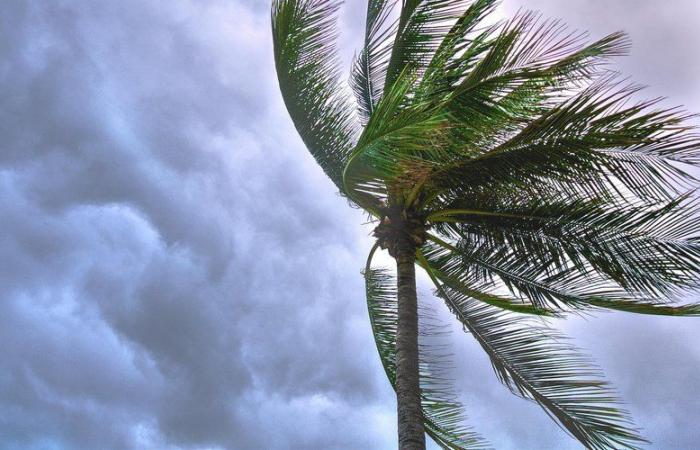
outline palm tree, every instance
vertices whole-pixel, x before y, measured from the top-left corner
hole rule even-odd
[[[548,326],[549,318],[611,309],[637,313],[679,316],[699,315],[699,305],[677,303],[686,292],[699,286],[700,240],[695,234],[697,205],[691,191],[698,184],[689,171],[700,162],[700,138],[687,123],[689,115],[677,108],[662,109],[657,100],[634,102],[639,88],[606,68],[610,58],[625,53],[630,43],[623,33],[614,33],[590,44],[586,35],[569,31],[560,23],[524,11],[509,21],[488,25],[484,19],[494,10],[497,0],[368,0],[364,44],[353,64],[349,88],[342,86],[336,49],[338,0],[274,0],[272,11],[274,51],[279,84],[290,115],[306,146],[343,195],[376,221],[375,240],[364,271],[370,320],[381,361],[397,396],[400,449],[425,449],[425,432],[443,448],[482,448],[488,445],[463,422],[463,410],[449,384],[440,350],[419,337],[425,311],[417,306],[415,267],[416,263],[435,284],[435,292],[488,355],[499,380],[515,394],[538,403],[548,415],[589,449],[637,448],[646,442],[590,361]],[[397,280],[389,270],[373,267],[372,257],[380,247],[396,260]]]

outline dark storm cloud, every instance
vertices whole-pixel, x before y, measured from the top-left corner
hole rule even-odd
[[[361,213],[348,208],[303,149],[280,101],[272,67],[268,1],[22,1],[4,2],[0,22],[0,349],[0,449],[256,448],[345,449],[395,447],[393,401],[371,339],[359,273],[369,241]],[[659,448],[691,448],[696,441],[698,348],[694,322],[628,319],[609,314],[593,326],[575,321],[566,327],[597,355]],[[636,44],[633,56],[622,62],[625,72],[699,111],[696,88],[698,62],[685,56],[699,43],[695,2],[679,2],[660,10],[654,2],[556,2],[552,0],[527,3],[598,34],[627,28]],[[456,362],[465,376],[458,377],[474,426],[501,448],[576,448],[534,405],[514,399],[496,382],[484,356],[460,330],[455,330]],[[363,3],[353,0],[343,18],[345,61],[361,35]],[[513,12],[522,2],[506,1],[504,11]]]
[[[356,348],[372,348],[361,297],[358,251],[363,237],[354,226],[362,217],[345,206],[305,154],[278,104],[270,58],[267,12],[228,2],[112,2],[12,2],[3,8],[0,210],[1,291],[0,436],[1,448],[356,448],[382,445],[384,431],[372,422],[386,413],[376,375],[379,363],[370,354],[347,358]]]

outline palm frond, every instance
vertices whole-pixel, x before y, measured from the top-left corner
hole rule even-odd
[[[556,316],[557,312],[539,307],[524,299],[501,295],[491,292],[490,286],[485,283],[469,284],[463,278],[463,270],[455,258],[445,257],[432,252],[429,261],[423,253],[419,253],[418,262],[423,269],[429,272],[442,283],[455,291],[492,306],[518,313],[542,316]]]
[[[671,300],[648,296],[621,287],[611,279],[602,275],[589,267],[582,269],[573,265],[563,265],[555,260],[541,261],[527,253],[517,254],[509,245],[465,239],[452,245],[434,236],[430,236],[431,242],[424,245],[423,252],[429,263],[438,270],[460,280],[463,285],[477,286],[482,290],[496,291],[506,289],[527,305],[532,305],[538,309],[554,311],[571,310],[581,312],[594,308],[605,308],[646,314],[665,315],[698,315],[700,308],[695,304],[678,304]]]
[[[557,106],[551,107],[513,135],[490,138],[498,145],[436,168],[432,176],[439,189],[445,190],[484,185],[515,184],[519,185],[550,180],[554,183],[580,184],[584,189],[603,197],[624,197],[618,191],[630,192],[642,199],[671,199],[698,183],[687,168],[700,160],[700,136],[687,132],[692,128],[685,124],[690,116],[676,109],[652,110],[655,102],[644,102],[629,106],[625,105],[640,88],[622,85],[612,77],[604,77],[571,99]],[[495,116],[487,112],[486,117]]]
[[[542,324],[506,313],[460,294],[441,284],[436,278],[432,277],[437,289],[437,293],[447,304],[450,309],[488,354],[495,372],[501,382],[515,394],[538,403],[552,418],[588,448],[597,449],[638,448],[645,441],[634,427],[627,412],[620,407],[620,402],[606,382],[598,380],[601,376],[588,357],[583,356],[558,333]]]
[[[495,246],[505,245],[531,264],[565,266],[570,263],[582,272],[596,271],[608,277],[624,289],[652,296],[672,296],[680,290],[697,288],[700,283],[700,232],[697,228],[695,213],[698,201],[686,194],[672,201],[655,205],[619,206],[563,200],[554,204],[537,199],[517,199],[505,196],[474,197],[448,206],[467,206],[472,209],[448,209],[433,214],[428,220],[448,220],[443,229],[477,242]]]
[[[364,43],[360,53],[353,65],[350,82],[358,102],[358,109],[364,125],[367,123],[382,96],[391,50],[391,39],[396,33],[397,23],[391,20],[391,13],[397,0],[368,0],[366,18]]]
[[[508,28],[490,45],[491,49],[463,81],[447,90],[450,94],[437,97],[411,94],[421,73],[407,68],[390,88],[398,98],[375,123],[394,119],[391,144],[364,156],[365,166],[382,170],[372,177],[376,186],[415,180],[415,173],[420,172],[439,190],[477,185],[496,181],[526,183],[543,176],[561,184],[585,183],[585,189],[603,193],[614,191],[611,172],[625,172],[618,169],[621,164],[636,169],[635,176],[627,178],[631,187],[641,190],[649,180],[659,186],[655,192],[663,192],[675,184],[653,176],[661,172],[674,175],[674,180],[689,180],[687,173],[668,163],[670,147],[685,147],[684,154],[692,155],[692,141],[673,142],[672,135],[684,117],[661,113],[645,117],[648,123],[647,135],[668,133],[655,142],[645,141],[647,153],[614,146],[622,142],[629,147],[630,139],[618,130],[593,139],[590,133],[571,134],[582,121],[593,121],[606,112],[617,114],[615,103],[607,104],[606,97],[596,98],[594,94],[611,85],[606,77],[570,101],[559,104],[555,102],[568,83],[591,77],[601,61],[622,52],[626,44],[625,35],[615,34],[587,46],[579,45],[580,36],[562,32],[563,28],[555,23],[536,25],[533,16],[525,15],[512,30]],[[533,135],[533,128],[553,127],[566,128],[568,133],[555,142]],[[539,39],[549,43],[527,52],[519,38],[526,43]],[[604,108],[598,111],[584,108],[586,101],[596,101]],[[642,135],[637,124],[626,130],[640,141]],[[438,67],[439,53],[451,53],[439,46],[432,61]],[[413,117],[421,120],[401,123],[394,118]],[[650,104],[644,104],[630,110],[639,113]],[[550,130],[545,135],[550,138],[560,130]],[[377,136],[366,129],[364,136]],[[580,177],[591,172],[599,176]],[[595,148],[601,142],[607,143],[603,148]],[[420,90],[429,91],[431,87],[421,86]],[[664,148],[664,157],[660,156],[659,148]],[[641,176],[642,182],[631,183]],[[624,89],[620,101],[626,99]],[[363,148],[356,153],[367,153]]]
[[[349,101],[338,82],[339,72],[335,41],[337,37],[335,23],[340,1],[334,0],[274,0],[272,11],[272,26],[275,61],[280,88],[287,108],[296,128],[308,149],[325,172],[342,191],[342,171],[353,147],[356,127]]]
[[[433,143],[444,135],[442,131],[446,123],[446,118],[438,113],[435,106],[426,102],[407,105],[406,96],[413,87],[416,77],[415,72],[406,69],[384,95],[377,105],[371,118],[363,131],[343,173],[343,183],[346,193],[359,204],[369,209],[387,198],[389,189],[386,179],[396,179],[401,173],[416,172],[417,166],[411,165],[413,161],[419,162],[421,153],[427,151]]]
[[[387,70],[386,86],[393,84],[401,73],[408,68],[422,75],[445,36],[449,33],[456,21],[462,17],[469,6],[469,0],[404,0],[402,6],[396,35],[392,47],[392,51]]]
[[[570,30],[558,20],[543,20],[539,13],[528,11],[517,15],[501,27],[499,35],[494,39],[489,51],[464,77],[457,86],[459,90],[469,90],[478,84],[503,77],[514,81],[530,79],[536,77],[561,86],[563,81],[570,82],[589,81],[610,58],[625,54],[629,46],[629,42],[623,33],[614,33],[586,46],[587,34]]]
[[[483,19],[494,10],[499,1],[495,0],[475,0],[455,22],[451,29],[442,39],[425,70],[420,90],[429,95],[435,95],[448,90],[473,65],[473,61],[488,50],[492,43],[490,38],[497,28],[495,25],[481,30],[476,31]]]

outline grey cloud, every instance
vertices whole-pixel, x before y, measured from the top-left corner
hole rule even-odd
[[[178,2],[86,3],[66,2],[16,2],[7,6],[4,42],[17,43],[4,49],[3,85],[12,87],[3,93],[1,179],[2,312],[0,328],[4,346],[0,362],[1,448],[350,448],[375,446],[384,439],[380,429],[368,434],[373,416],[384,412],[378,366],[372,354],[347,358],[357,348],[371,348],[361,295],[358,249],[363,237],[354,226],[362,217],[348,210],[306,154],[273,100],[277,96],[270,63],[267,18],[243,6],[219,2]]]

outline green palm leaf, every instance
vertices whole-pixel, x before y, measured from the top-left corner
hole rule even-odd
[[[446,209],[429,217],[435,220],[447,220],[443,231],[471,241],[468,246],[472,248],[483,246],[483,253],[495,254],[500,246],[505,246],[521,256],[524,264],[546,268],[549,263],[562,267],[570,265],[584,274],[596,272],[608,277],[622,288],[652,296],[672,296],[682,288],[696,288],[700,280],[700,241],[694,213],[697,203],[688,196],[682,196],[675,200],[652,206],[602,206],[594,203],[566,202],[548,204],[534,198],[527,205],[523,202],[501,203],[503,199],[485,198],[460,203],[469,209]]]
[[[535,401],[553,418],[588,448],[597,449],[620,448],[638,448],[644,441],[633,427],[627,412],[620,408],[618,398],[605,382],[598,380],[600,374],[592,365],[590,360],[583,356],[558,333],[542,324],[530,321],[504,313],[453,291],[448,287],[442,285],[434,278],[438,295],[444,299],[457,318],[474,337],[488,355],[499,380],[515,394]]]
[[[581,271],[574,267],[564,267],[551,261],[534,262],[528,254],[519,255],[503,245],[494,246],[488,245],[476,246],[462,243],[460,247],[451,245],[436,237],[430,236],[437,245],[429,243],[423,249],[426,260],[439,279],[442,272],[457,279],[462,286],[477,286],[484,292],[508,289],[516,298],[520,298],[520,307],[548,311],[555,314],[569,307],[578,312],[595,307],[655,315],[694,316],[700,314],[700,306],[696,304],[678,304],[671,300],[645,296],[623,288],[592,270]],[[480,298],[457,287],[456,290],[478,299]],[[499,305],[503,309],[514,309]],[[444,283],[453,289],[452,285]]]
[[[340,189],[342,171],[353,145],[355,127],[352,109],[338,82],[339,74],[335,43],[335,17],[341,2],[333,0],[275,0],[272,9],[272,27],[276,67],[281,91],[291,118],[308,149],[325,172]]]
[[[373,114],[377,103],[381,99],[391,52],[390,38],[396,33],[396,24],[390,21],[390,15],[396,0],[369,0],[367,9],[364,44],[359,56],[355,61],[350,81],[358,102],[359,113],[365,124]]]

